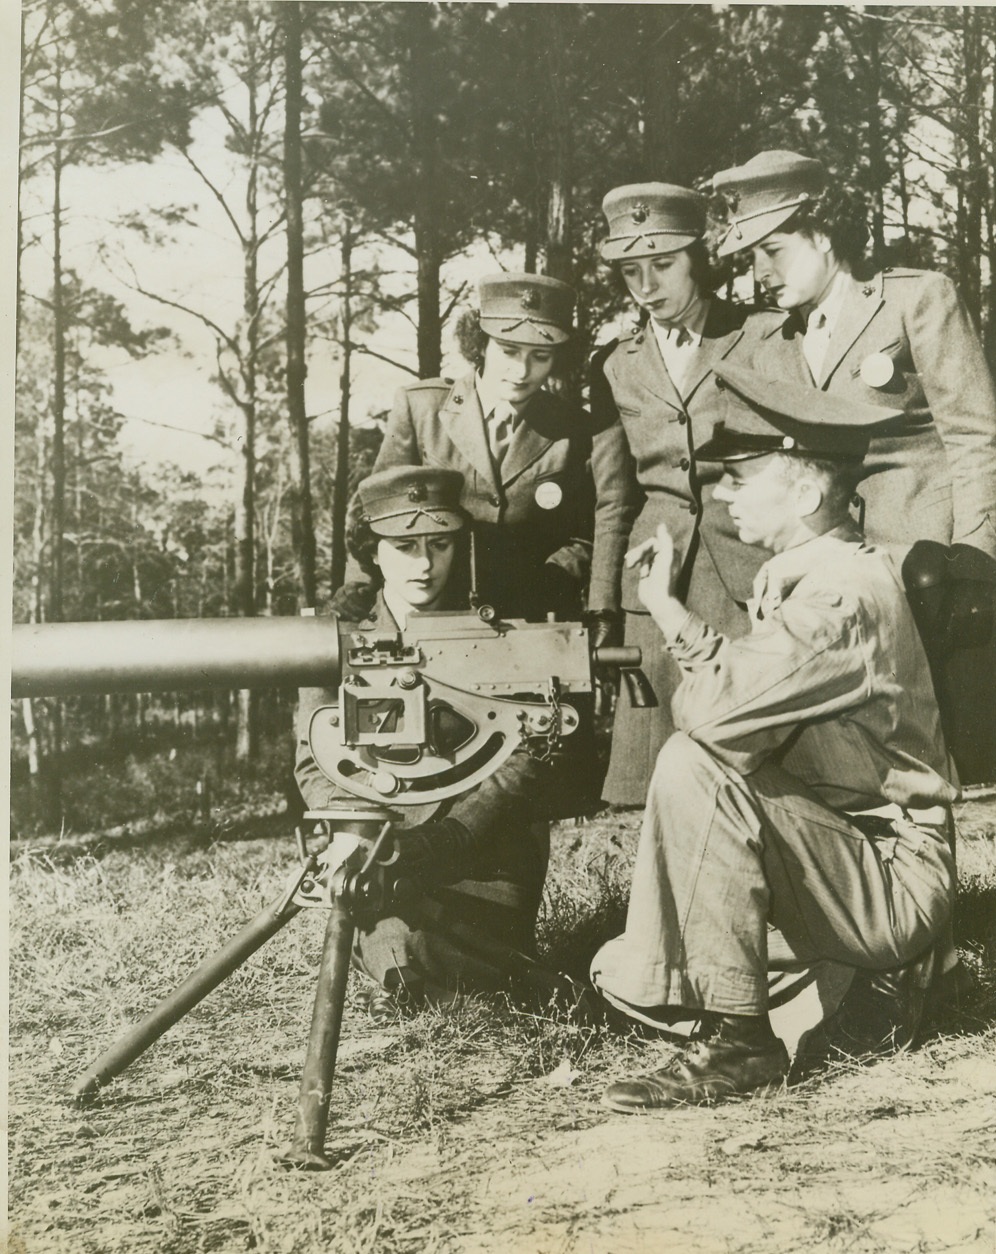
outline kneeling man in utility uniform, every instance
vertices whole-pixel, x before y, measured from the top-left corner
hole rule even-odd
[[[789,953],[799,964],[841,963],[855,971],[837,1018],[856,1044],[875,1017],[876,1047],[909,1045],[917,1025],[925,968],[952,910],[956,880],[946,826],[955,797],[928,667],[896,564],[886,551],[867,545],[847,514],[871,427],[900,416],[727,365],[716,371],[731,400],[726,419],[696,455],[725,463],[716,498],[725,502],[741,539],[774,551],[755,581],[750,635],[731,641],[715,631],[676,599],[673,550],[666,528],[626,556],[641,568],[640,595],[684,675],[672,704],[677,730],[660,751],[648,795],[624,934],[602,948],[591,967],[594,984],[611,1002],[641,1018],[673,1008],[701,1021],[694,1039],[662,1071],[609,1085],[604,1104],[623,1112],[713,1101],[781,1082],[790,1067],[785,1047],[767,1017],[769,952]]]

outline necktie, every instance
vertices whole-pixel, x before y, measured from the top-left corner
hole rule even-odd
[[[515,410],[509,402],[498,402],[488,419],[488,428],[489,442],[492,454],[496,463],[500,465],[508,446],[514,428]]]
[[[694,354],[695,348],[694,340],[686,327],[677,324],[669,327],[661,349],[665,364],[674,386],[680,393],[684,383],[690,361]]]
[[[672,326],[669,331],[669,337],[677,348],[682,348],[692,344],[692,338],[691,334],[685,326]]]
[[[830,334],[826,313],[818,309],[814,309],[809,314],[805,333],[803,339],[803,352],[813,378],[815,382],[820,383],[823,364],[829,342]]]

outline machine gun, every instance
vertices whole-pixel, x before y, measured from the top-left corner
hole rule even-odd
[[[411,888],[392,873],[391,826],[403,807],[459,796],[490,775],[526,740],[552,754],[580,725],[574,700],[592,691],[592,666],[638,669],[641,651],[628,647],[590,649],[585,628],[577,623],[535,623],[500,619],[484,605],[475,612],[412,614],[403,632],[350,630],[334,618],[128,621],[17,626],[13,634],[12,696],[27,697],[296,685],[328,688],[337,698],[312,712],[308,733],[314,761],[350,798],[304,817],[330,837],[326,849],[312,854],[303,831],[297,831],[300,860],[277,897],[220,950],[205,959],[171,995],[95,1060],[73,1087],[72,1099],[84,1105],[302,909],[330,909],[292,1140],[282,1161],[301,1169],[329,1169],[324,1144],[355,928],[370,925],[401,901]]]

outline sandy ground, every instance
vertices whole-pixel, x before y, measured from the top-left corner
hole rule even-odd
[[[275,1165],[293,1117],[323,911],[288,929],[256,960],[128,1070],[98,1107],[80,1113],[64,1105],[63,1093],[81,1063],[121,1031],[111,1001],[98,1014],[93,991],[78,989],[87,959],[74,919],[84,901],[70,879],[51,871],[29,874],[32,918],[65,945],[31,985],[47,990],[45,1006],[20,1006],[12,1056],[13,1201],[7,1249],[22,1254],[188,1254],[200,1251],[363,1252],[370,1254],[789,1254],[804,1250],[860,1254],[924,1251],[996,1253],[996,1003],[991,990],[914,1052],[865,1068],[851,1064],[770,1097],[644,1116],[617,1116],[598,1104],[606,1081],[658,1066],[674,1047],[660,1040],[612,1041],[560,1057],[542,1036],[526,1047],[515,1030],[491,1039],[475,1018],[420,1016],[411,1027],[375,1028],[349,1003],[327,1145],[336,1168],[325,1175],[288,1174]],[[128,1016],[151,995],[126,983],[137,965],[154,963],[158,935],[172,926],[153,886],[188,874],[190,891],[212,904],[200,854],[164,861],[148,852],[114,854],[146,875],[146,899],[137,901],[97,864],[93,910],[113,909],[130,939],[112,965],[88,978],[123,981]],[[996,803],[975,802],[960,814],[965,882],[991,882],[996,862]],[[991,966],[996,929],[989,888],[970,897],[978,912],[966,954]],[[271,854],[234,846],[210,858],[228,858],[254,893]],[[596,857],[586,840],[616,842],[616,832],[569,833],[575,856]],[[189,965],[197,944],[190,940],[176,962]]]

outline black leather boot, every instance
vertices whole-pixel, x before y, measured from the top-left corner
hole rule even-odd
[[[914,1044],[921,1021],[925,1002],[925,991],[917,982],[914,963],[902,967],[879,971],[857,970],[851,986],[841,1004],[836,1043],[843,1052],[854,1057],[870,1056],[875,1057],[885,1056],[908,1049]]]
[[[924,961],[922,957],[901,967],[879,970],[856,969],[852,983],[836,1012],[806,1037],[793,1066],[793,1080],[803,1080],[830,1064],[844,1060],[853,1060],[867,1063],[911,1048],[917,1040],[923,1016],[927,994]]]
[[[789,1061],[784,1044],[773,1033],[767,1016],[710,1015],[704,1026],[703,1036],[688,1045],[663,1068],[652,1074],[610,1084],[602,1097],[603,1104],[618,1112],[631,1113],[686,1104],[709,1104],[737,1095],[781,1085],[789,1069]]]

